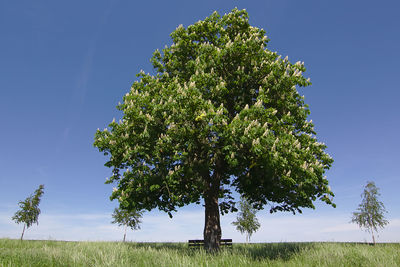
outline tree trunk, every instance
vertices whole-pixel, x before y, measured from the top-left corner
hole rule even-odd
[[[126,239],[127,225],[125,225],[125,226],[124,234],[123,241],[124,243]]]
[[[372,219],[369,215],[368,220],[368,222],[370,227],[373,241],[374,246],[375,244],[374,230],[373,227]]]
[[[23,229],[22,234],[20,239],[22,242],[23,238],[26,225],[25,223]]]
[[[214,173],[206,187],[207,187],[204,195],[205,207],[205,223],[203,235],[204,237],[204,247],[206,251],[211,252],[217,252],[220,248],[221,233],[220,218],[218,200],[219,191],[220,183],[219,175],[216,173]]]

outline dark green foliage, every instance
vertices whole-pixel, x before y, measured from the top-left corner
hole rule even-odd
[[[171,35],[173,44],[160,51],[155,51],[152,60],[156,72],[155,76],[141,72],[118,108],[123,112],[123,118],[118,122],[114,121],[109,125],[110,129],[96,132],[94,145],[111,158],[105,165],[113,169],[113,174],[108,183],[117,182],[118,186],[112,195],[111,199],[120,199],[124,206],[150,210],[157,207],[167,212],[175,211],[179,207],[195,202],[199,203],[205,190],[205,177],[217,171],[222,173],[220,197],[226,199],[219,204],[222,211],[232,210],[231,188],[235,189],[260,208],[268,202],[276,203],[270,211],[300,211],[301,207],[314,207],[312,202],[318,198],[332,205],[329,195],[333,196],[323,175],[333,161],[324,151],[325,145],[317,142],[312,122],[306,120],[310,111],[295,87],[311,85],[302,74],[306,69],[301,61],[294,64],[266,49],[268,41],[263,30],[249,25],[247,12],[236,9],[222,17],[215,12],[209,17],[186,28],[179,26]],[[220,169],[216,169],[217,163],[221,164]]]
[[[249,242],[252,234],[256,232],[259,229],[260,225],[257,218],[256,219],[256,214],[257,210],[253,208],[253,206],[244,198],[243,197],[239,203],[239,213],[237,217],[237,221],[233,222],[232,224],[236,226],[236,229],[242,233],[246,233],[246,242]]]
[[[333,194],[323,173],[331,166],[333,159],[325,152],[326,146],[317,141],[312,121],[306,120],[310,112],[297,88],[312,84],[303,75],[305,68],[302,62],[291,63],[286,56],[283,60],[278,54],[267,49],[268,40],[264,30],[250,26],[247,11],[235,9],[221,17],[216,11],[209,17],[185,28],[181,25],[171,34],[172,44],[161,51],[156,50],[151,60],[156,74],[152,75],[141,72],[118,108],[124,114],[121,120],[111,122],[108,128],[96,132],[94,146],[110,158],[105,165],[112,168],[112,175],[108,181],[117,185],[110,199],[118,199],[124,209],[149,210],[157,208],[169,214],[188,204],[205,202],[206,217],[205,240],[218,240],[221,235],[218,210],[223,213],[237,210],[232,194],[236,191],[247,199],[258,210],[270,204],[270,212],[282,211],[301,212],[301,208],[314,208],[313,202],[319,199],[333,206],[332,200]]]
[[[384,213],[387,213],[383,203],[377,199],[380,195],[379,190],[376,186],[374,182],[368,182],[365,187],[364,191],[361,195],[362,201],[358,208],[356,212],[353,211],[352,222],[358,224],[360,228],[364,228],[368,232],[372,234],[373,244],[375,241],[374,232],[378,232],[378,228],[382,228],[389,223],[384,217]]]

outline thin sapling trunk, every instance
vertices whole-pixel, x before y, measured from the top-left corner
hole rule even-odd
[[[23,229],[20,240],[22,241],[23,239],[25,229],[26,225],[27,224],[24,224]]]
[[[125,242],[126,238],[127,226],[126,224],[125,226],[124,233],[123,242]]]

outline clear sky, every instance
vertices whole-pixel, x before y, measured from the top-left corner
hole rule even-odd
[[[370,236],[348,222],[361,200],[360,195],[367,180],[373,180],[380,189],[390,223],[379,235],[378,241],[400,242],[399,174],[400,158],[399,125],[400,73],[400,5],[398,1],[334,1],[320,0],[298,1],[293,0],[227,1],[105,1],[0,1],[0,237],[18,238],[23,227],[10,219],[18,207],[17,202],[24,199],[41,184],[45,185],[38,226],[33,226],[24,235],[28,239],[93,240],[117,240],[122,238],[122,230],[110,223],[112,210],[118,205],[108,199],[113,187],[103,183],[112,171],[103,166],[107,159],[93,147],[95,129],[106,127],[111,120],[120,116],[115,107],[129,89],[139,71],[151,72],[150,58],[154,50],[172,42],[169,35],[179,24],[187,26],[210,15],[215,10],[222,14],[227,13],[235,7],[248,10],[251,25],[265,29],[270,40],[269,49],[289,58],[291,62],[304,61],[307,69],[304,75],[310,77],[313,85],[300,90],[309,106],[319,141],[327,143],[327,151],[335,161],[327,176],[335,196],[336,209],[317,201],[316,210],[304,210],[304,214],[295,216],[281,213],[270,214],[265,210],[257,213],[262,227],[252,238],[256,242],[303,241],[359,241],[370,240]],[[193,205],[181,209],[172,220],[165,214],[157,211],[146,213],[143,219],[142,230],[128,234],[128,239],[138,241],[182,241],[202,237],[204,219],[203,207]],[[246,240],[230,225],[237,215],[232,214],[222,217],[223,237],[240,242]]]

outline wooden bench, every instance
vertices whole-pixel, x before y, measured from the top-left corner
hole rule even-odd
[[[188,240],[189,247],[192,248],[199,248],[204,247],[204,240]],[[221,247],[232,247],[232,239],[221,239],[220,244]]]

